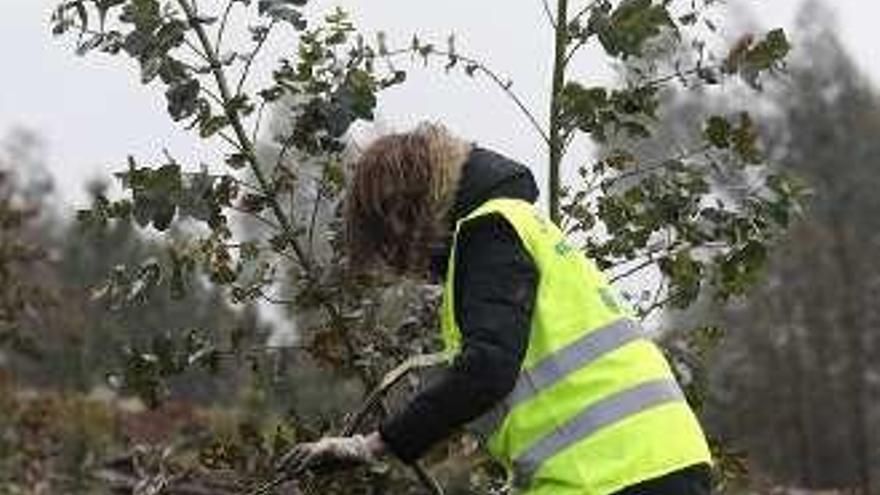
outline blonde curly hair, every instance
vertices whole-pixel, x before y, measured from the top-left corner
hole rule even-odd
[[[386,135],[373,142],[356,161],[345,201],[345,220],[349,258],[354,269],[363,270],[384,266],[399,274],[422,275],[429,269],[431,247],[447,234],[447,215],[453,203],[463,165],[473,145],[453,136],[443,125],[424,123],[409,132]]]

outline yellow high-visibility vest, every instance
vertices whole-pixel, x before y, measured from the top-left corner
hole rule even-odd
[[[486,202],[456,224],[456,236],[464,224],[482,215],[499,212],[512,225],[537,268],[538,280],[532,316],[528,349],[514,390],[497,407],[470,425],[484,439],[488,452],[508,468],[516,487],[530,495],[601,495],[696,464],[712,462],[709,449],[700,425],[682,393],[662,353],[644,333],[626,305],[622,303],[601,272],[579,250],[568,245],[561,231],[528,202],[514,199],[494,199]],[[441,324],[445,346],[451,358],[458,353],[462,339],[454,317],[453,298],[455,245],[453,241],[441,311]]]

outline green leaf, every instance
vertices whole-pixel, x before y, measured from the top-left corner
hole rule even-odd
[[[594,9],[590,27],[598,33],[600,43],[609,55],[626,59],[631,56],[640,56],[645,42],[661,33],[663,28],[668,28],[676,30],[676,26],[669,13],[664,2],[654,5],[652,0],[622,0],[618,6],[609,15],[605,14],[599,9]]]
[[[198,97],[201,86],[197,79],[192,78],[170,86],[166,92],[166,97],[168,105],[168,111],[173,120],[178,121],[187,118],[194,114],[198,107]]]
[[[131,0],[126,3],[120,16],[120,21],[124,23],[133,23],[137,31],[151,32],[157,28],[161,23],[161,10],[158,0]]]
[[[154,80],[159,75],[163,65],[164,61],[161,57],[150,57],[142,62],[141,67],[141,84],[148,84]]]
[[[600,110],[606,108],[609,104],[607,90],[602,87],[594,87],[586,88],[575,82],[567,82],[563,89],[560,101],[561,107],[561,119],[567,123],[567,127],[576,128],[587,133],[594,133],[601,127]]]
[[[787,56],[791,49],[791,45],[783,29],[774,29],[767,34],[765,38],[756,44],[746,55],[746,63],[758,70],[766,70],[772,68],[779,62]]]
[[[200,120],[199,131],[200,137],[205,138],[209,138],[224,128],[229,125],[229,119],[224,115],[214,115]]]
[[[236,170],[241,169],[248,165],[248,161],[247,156],[242,153],[235,153],[227,156],[225,161],[227,165]]]
[[[734,129],[731,135],[731,140],[733,149],[740,158],[747,164],[760,164],[763,160],[763,155],[760,149],[758,141],[758,132],[750,115],[747,111],[740,113],[738,126]]]
[[[661,259],[658,264],[661,271],[669,278],[671,294],[670,304],[677,308],[684,308],[690,305],[699,295],[703,274],[703,265],[692,257],[688,251],[680,250],[674,256]]]
[[[627,132],[628,137],[636,139],[645,139],[650,137],[651,135],[650,129],[645,125],[636,121],[624,121],[619,124],[619,128],[620,128]]]
[[[258,11],[260,15],[265,15],[277,20],[286,22],[298,30],[304,30],[307,26],[307,22],[302,13],[294,7],[305,3],[296,2],[289,0],[260,0],[258,3]]]
[[[726,118],[719,116],[712,116],[707,120],[704,132],[706,138],[713,147],[720,149],[725,149],[729,148],[732,129],[731,125]]]
[[[184,22],[177,20],[172,20],[161,25],[155,35],[156,51],[160,53],[164,56],[168,51],[183,44],[187,27]]]
[[[760,89],[760,77],[763,72],[772,71],[781,66],[791,49],[792,48],[783,29],[776,29],[771,31],[761,40],[756,43],[751,35],[745,36],[733,46],[725,59],[723,67],[724,72],[731,74],[737,73],[752,87]]]

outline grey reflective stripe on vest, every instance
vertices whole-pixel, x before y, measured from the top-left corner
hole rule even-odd
[[[530,399],[542,391],[547,389],[568,375],[582,368],[606,354],[643,337],[642,332],[637,323],[629,318],[624,318],[588,333],[570,344],[540,361],[530,369],[522,372],[513,390],[502,403],[470,424],[468,428],[486,440],[500,426],[509,411],[518,405]]]
[[[532,477],[544,462],[568,447],[606,427],[623,419],[653,407],[669,402],[683,400],[683,394],[673,379],[661,379],[644,383],[612,395],[588,406],[576,416],[535,443],[513,461],[515,482],[518,487],[526,487],[530,482]]]

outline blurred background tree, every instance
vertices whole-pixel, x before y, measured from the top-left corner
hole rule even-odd
[[[880,370],[875,358],[880,350],[877,333],[878,270],[876,264],[880,175],[880,146],[875,137],[880,129],[880,99],[843,48],[835,32],[834,15],[818,2],[808,2],[799,16],[800,54],[792,60],[790,80],[770,96],[779,117],[770,131],[781,166],[806,178],[812,190],[807,213],[776,254],[765,282],[746,303],[727,317],[731,337],[718,352],[713,390],[721,391],[714,416],[730,438],[747,447],[754,460],[771,479],[782,479],[793,485],[819,489],[853,487],[870,494],[880,489],[880,418],[877,414],[880,397]]]

